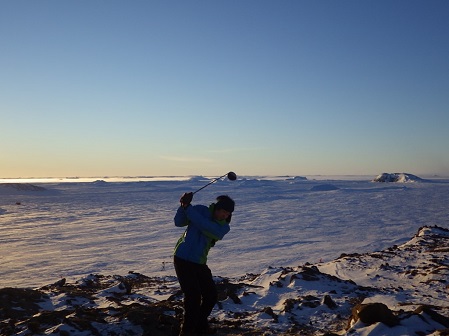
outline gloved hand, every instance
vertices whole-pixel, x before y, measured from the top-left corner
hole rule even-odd
[[[187,208],[190,204],[193,198],[193,193],[191,192],[187,193],[185,193],[181,196],[180,201],[181,205],[183,208]]]

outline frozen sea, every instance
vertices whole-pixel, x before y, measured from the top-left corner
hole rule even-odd
[[[125,275],[130,270],[150,276],[174,275],[172,260],[173,247],[184,229],[174,227],[173,218],[183,192],[194,191],[209,182],[210,178],[198,177],[71,179],[41,179],[19,180],[46,189],[42,191],[0,186],[0,287],[37,287],[54,282],[63,277],[76,279],[92,273]],[[232,220],[230,233],[211,250],[208,263],[214,275],[236,277],[249,273],[261,273],[267,266],[295,266],[338,258],[343,253],[359,253],[376,251],[408,241],[422,225],[449,227],[449,179],[429,179],[422,182],[394,183],[377,183],[370,181],[376,176],[302,177],[247,177],[234,181],[220,180],[195,194],[193,203],[210,204],[219,194],[229,194],[236,202],[236,209]]]

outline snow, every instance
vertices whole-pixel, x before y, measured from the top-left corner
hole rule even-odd
[[[194,202],[203,203],[213,202],[216,196],[223,193],[231,195],[237,203],[230,233],[211,250],[210,265],[215,273],[224,276],[238,276],[249,272],[257,273],[269,266],[289,266],[334,259],[342,253],[367,252],[378,250],[407,241],[419,227],[426,225],[448,226],[447,193],[449,183],[379,184],[366,181],[328,181],[323,189],[323,181],[297,180],[265,180],[241,178],[233,183],[224,179],[195,194]],[[199,188],[208,180],[196,177],[187,181],[40,184],[46,191],[15,190],[5,195],[5,187],[0,187],[2,194],[0,203],[2,228],[0,250],[2,256],[1,282],[3,286],[40,286],[59,277],[77,277],[94,272],[122,273],[131,270],[147,274],[172,273],[171,256],[174,244],[182,230],[173,226],[173,218],[181,193]]]
[[[212,249],[209,258],[209,266],[216,277],[238,278],[257,273],[251,283],[253,295],[242,296],[242,309],[253,309],[254,317],[251,323],[261,328],[269,328],[273,321],[271,311],[260,312],[261,307],[271,307],[279,319],[276,327],[281,328],[288,323],[287,315],[280,314],[286,302],[296,302],[300,290],[302,297],[319,297],[334,290],[350,297],[357,286],[382,286],[386,291],[370,295],[363,303],[380,302],[395,310],[404,309],[399,303],[411,299],[419,291],[431,290],[430,285],[448,274],[446,265],[436,274],[421,274],[403,263],[404,255],[387,257],[385,250],[406,251],[408,246],[420,244],[421,240],[435,233],[432,228],[418,229],[426,225],[449,228],[448,203],[449,180],[415,179],[404,173],[394,183],[374,183],[372,177],[317,178],[289,177],[241,177],[233,182],[223,179],[195,194],[193,203],[210,203],[220,194],[229,194],[237,202],[230,233]],[[127,274],[130,270],[150,276],[173,277],[172,261],[173,246],[184,231],[174,226],[173,219],[181,193],[196,190],[210,181],[206,176],[159,179],[121,179],[95,178],[81,181],[47,180],[42,184],[26,180],[30,185],[13,187],[0,184],[0,250],[1,256],[0,287],[40,287],[63,277],[73,282],[93,274]],[[368,326],[359,321],[354,323],[351,335],[396,335],[413,334],[423,320],[414,315],[393,329],[379,323]],[[299,275],[308,263],[317,267],[321,273],[347,281],[339,285],[323,277],[320,285],[302,280]],[[330,309],[300,310],[310,322],[318,323],[334,313]],[[422,295],[421,303],[439,305],[447,301],[447,289],[441,288],[446,295]],[[418,250],[405,255],[417,266],[425,266],[428,261]],[[236,307],[228,298],[213,312],[217,318]],[[121,284],[113,283],[108,291],[123,291]],[[388,289],[403,287],[403,292],[393,295]],[[336,298],[340,306],[349,307],[347,302]],[[445,248],[439,251],[437,246],[432,253],[448,253]],[[437,328],[429,323],[428,334]],[[272,286],[277,283],[283,287]]]

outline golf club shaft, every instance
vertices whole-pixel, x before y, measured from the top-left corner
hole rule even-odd
[[[208,184],[205,185],[199,189],[193,192],[193,194],[194,194],[205,188],[211,184],[222,178],[226,176],[228,174],[225,174],[221,176],[216,178],[208,183]]]

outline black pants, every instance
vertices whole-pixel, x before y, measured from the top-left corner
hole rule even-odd
[[[213,280],[211,272],[207,265],[198,264],[184,260],[175,256],[174,259],[174,264],[177,277],[184,295],[184,319],[182,327],[182,331],[186,332],[190,332],[207,328],[208,324],[207,319],[218,299],[217,289]]]

